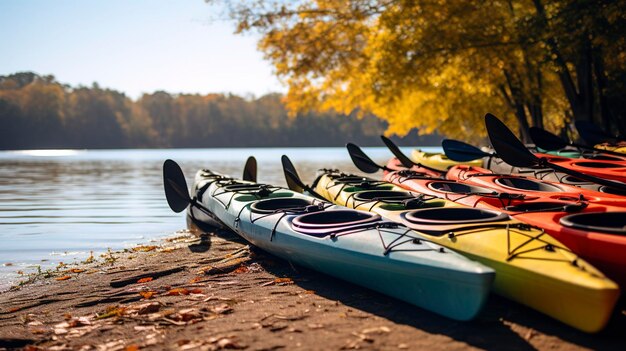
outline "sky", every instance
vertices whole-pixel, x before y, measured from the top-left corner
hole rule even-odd
[[[235,23],[225,18],[222,10],[214,5],[208,5],[202,0],[101,0],[97,1],[75,0],[0,0],[0,76],[29,70],[42,75],[54,75],[58,81],[72,86],[87,85],[97,82],[100,86],[124,92],[132,98],[139,98],[141,94],[162,90],[172,93],[232,93],[245,96],[258,96],[271,92],[282,92],[286,90],[274,75],[271,65],[256,48],[258,37],[251,34],[233,35]]]

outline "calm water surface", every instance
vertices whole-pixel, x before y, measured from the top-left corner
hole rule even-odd
[[[240,176],[247,156],[253,155],[257,158],[259,169],[259,181],[285,186],[280,160],[282,153],[289,156],[306,182],[311,182],[317,169],[333,167],[350,172],[359,173],[350,160],[345,148],[265,148],[261,149],[172,149],[150,150],[108,150],[88,151],[76,150],[16,151],[0,152],[0,291],[21,280],[16,271],[33,272],[39,266],[43,269],[54,267],[60,263],[86,259],[92,250],[96,255],[109,249],[116,250],[168,236],[186,228],[184,214],[174,214],[166,204],[162,188],[162,162],[169,157],[181,165],[190,185],[197,168],[207,168],[223,173]],[[386,148],[364,148],[376,162],[383,163],[391,156]]]

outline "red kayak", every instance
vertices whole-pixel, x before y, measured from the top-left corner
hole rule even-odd
[[[412,191],[450,200],[463,205],[504,212],[519,220],[543,229],[576,253],[591,263],[617,282],[622,288],[626,288],[626,210],[622,207],[590,202],[585,200],[568,198],[566,200],[554,199],[517,192],[501,192],[487,187],[450,180],[436,179],[426,175],[409,170],[386,172],[384,180]]]
[[[468,184],[484,187],[496,190],[499,192],[520,193],[532,196],[545,197],[549,199],[576,201],[580,200],[620,207],[626,207],[626,197],[614,194],[583,188],[562,183],[546,181],[531,177],[527,177],[519,175],[507,175],[497,174],[490,170],[483,168],[464,165],[459,165],[451,167],[446,174],[446,179],[458,181]]]
[[[544,158],[551,163],[566,168],[582,173],[605,179],[626,182],[626,162],[622,161],[595,160],[587,159],[570,158],[538,153],[537,153],[534,155],[540,158]],[[527,169],[518,170],[518,167],[511,166],[503,162],[491,162],[487,161],[487,168],[499,173],[528,173]],[[553,179],[549,178],[547,179],[559,181],[558,179]],[[555,171],[548,171],[549,174]]]

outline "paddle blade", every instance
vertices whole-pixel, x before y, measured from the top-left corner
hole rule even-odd
[[[401,163],[404,167],[409,168],[416,164],[406,156],[393,141],[386,137],[382,135],[380,136],[382,140],[387,147],[392,153]]]
[[[166,198],[169,206],[174,212],[179,213],[186,209],[191,201],[189,195],[186,181],[183,173],[179,165],[174,161],[168,158],[163,165],[163,181]]]
[[[379,170],[383,169],[383,167],[378,165],[372,160],[362,151],[360,147],[352,143],[348,143],[346,146],[350,156],[353,162],[358,169],[366,173],[375,173]]]
[[[306,185],[302,181],[299,176],[293,164],[287,156],[283,155],[281,158],[281,161],[286,181],[289,189],[296,192],[301,193],[305,192]]]
[[[456,140],[448,139],[442,140],[442,145],[444,152],[448,158],[454,161],[461,162],[466,162],[478,159],[485,157],[492,156],[476,147],[466,143]]]
[[[580,136],[584,141],[590,145],[594,145],[599,144],[606,142],[614,142],[621,140],[611,135],[603,130],[598,126],[592,122],[588,121],[580,120],[575,121],[575,126]]]
[[[498,118],[491,114],[487,113],[485,116],[485,121],[488,134],[492,145],[499,157],[503,159],[508,164],[519,167],[531,167],[539,163],[539,159],[527,149],[524,145]]]
[[[536,146],[542,149],[550,151],[556,151],[568,146],[568,143],[559,137],[541,128],[537,127],[530,127],[530,136]]]
[[[257,163],[256,159],[252,156],[250,156],[247,160],[244,167],[242,179],[247,181],[256,182],[257,182]]]

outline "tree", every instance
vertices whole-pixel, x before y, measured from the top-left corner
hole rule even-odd
[[[467,139],[484,134],[482,116],[489,111],[510,120],[513,116],[526,140],[529,125],[559,129],[570,119],[610,118],[608,112],[619,113],[612,94],[625,92],[615,79],[624,76],[624,17],[624,3],[619,1],[559,0],[544,4],[542,0],[488,0],[484,1],[426,0],[306,0],[296,2],[240,1],[230,7],[230,14],[237,22],[237,32],[254,30],[263,34],[259,47],[274,65],[277,73],[290,87],[286,102],[292,114],[310,110],[336,110],[346,114],[356,111],[361,114],[371,113],[390,122],[388,133],[405,134],[414,127],[426,134],[435,130],[452,137]]]

